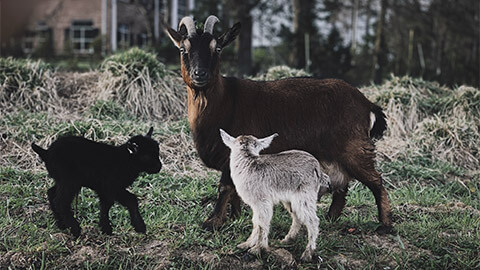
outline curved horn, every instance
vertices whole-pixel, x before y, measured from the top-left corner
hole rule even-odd
[[[219,20],[216,16],[212,15],[210,15],[206,20],[204,26],[204,32],[205,32],[209,33],[213,35],[213,28],[215,24],[215,23],[219,22]]]
[[[180,30],[182,25],[186,25],[185,26],[187,30],[187,35],[190,36],[194,35],[196,32],[196,30],[194,22],[192,18],[187,16],[183,18],[182,19],[179,24],[178,29],[179,30]]]

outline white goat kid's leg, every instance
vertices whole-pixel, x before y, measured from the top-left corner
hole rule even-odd
[[[260,229],[258,223],[259,225],[259,210],[255,205],[251,205],[252,213],[252,219],[253,227],[252,232],[249,237],[246,241],[236,246],[241,249],[245,249],[250,248],[258,244],[259,238]]]
[[[247,249],[252,247],[258,242],[259,236],[259,227],[258,225],[254,223],[252,232],[249,237],[246,241],[236,246],[240,249]]]
[[[273,204],[269,203],[263,203],[258,206],[259,213],[258,217],[259,235],[258,241],[255,246],[254,245],[248,252],[259,255],[262,249],[268,249],[268,237],[270,224],[273,214]]]
[[[319,220],[316,211],[316,200],[311,201],[300,201],[292,202],[292,211],[296,214],[302,224],[303,223],[307,228],[308,236],[308,242],[306,248],[301,257],[301,261],[311,261],[314,252],[316,248],[316,240],[318,236],[319,229],[318,228],[319,224]]]
[[[290,229],[288,233],[285,237],[280,243],[284,244],[287,243],[296,237],[301,227],[301,224],[298,218],[294,212],[292,212],[291,205],[291,203],[289,202],[283,202],[283,204],[285,208],[290,214],[292,219],[292,223]]]

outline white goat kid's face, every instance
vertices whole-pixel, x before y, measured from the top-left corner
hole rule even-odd
[[[220,129],[222,140],[232,151],[237,150],[241,150],[255,155],[259,155],[260,151],[269,147],[274,138],[279,135],[276,133],[268,137],[259,139],[253,136],[249,135],[242,135],[235,138],[231,136],[227,133],[224,130]]]

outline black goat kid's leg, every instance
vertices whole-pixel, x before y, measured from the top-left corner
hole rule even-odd
[[[56,190],[57,186],[55,184],[54,186],[49,189],[48,189],[47,193],[49,202],[50,203],[50,207],[53,213],[57,226],[62,230],[66,228],[66,227],[61,218],[58,212],[58,208],[57,210],[55,204]]]
[[[225,222],[226,218],[227,207],[230,200],[232,194],[235,190],[232,179],[231,179],[229,170],[223,170],[222,173],[218,190],[218,197],[213,211],[209,217],[202,225],[203,228],[210,230],[219,228]]]
[[[100,203],[100,218],[99,225],[104,233],[108,235],[111,235],[113,230],[112,231],[111,223],[109,217],[109,212],[114,202],[111,198],[102,194],[97,194],[99,195]]]
[[[131,223],[134,228],[136,232],[143,233],[147,232],[146,231],[146,226],[140,214],[139,210],[137,197],[133,194],[126,190],[123,190],[118,192],[116,199],[119,203],[127,208],[129,212],[130,216]]]
[[[79,192],[80,187],[73,186],[57,185],[56,194],[54,201],[55,209],[57,210],[61,220],[66,227],[70,229],[71,233],[76,237],[80,237],[81,230],[78,221],[74,217],[71,207],[72,202],[75,196]]]

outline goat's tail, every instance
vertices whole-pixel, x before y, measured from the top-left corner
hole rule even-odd
[[[47,153],[48,151],[42,148],[34,143],[32,143],[31,146],[34,151],[38,154],[43,161],[45,161],[47,156]]]
[[[371,110],[370,113],[370,137],[378,139],[382,138],[383,134],[387,127],[386,118],[386,117],[381,107],[375,105]]]

